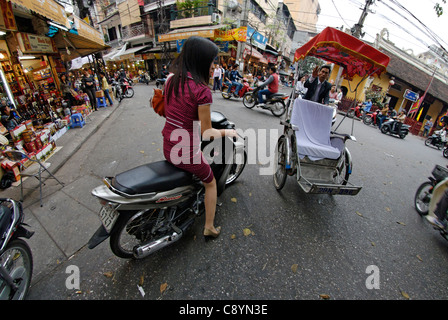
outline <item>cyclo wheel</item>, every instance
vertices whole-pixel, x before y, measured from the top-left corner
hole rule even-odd
[[[276,101],[271,105],[270,109],[273,115],[278,117],[282,116],[285,112],[286,111],[286,107],[283,101]]]
[[[284,186],[286,181],[287,176],[286,165],[286,147],[287,149],[286,140],[284,137],[280,137],[277,143],[275,151],[274,160],[274,172],[273,177],[274,185],[277,190],[281,190]]]
[[[18,287],[18,289],[12,297],[10,295],[10,288],[0,279],[0,300],[23,300],[27,294],[31,283],[33,264],[32,253],[27,243],[21,239],[15,239],[8,244],[4,251],[0,256],[0,264],[3,265]]]

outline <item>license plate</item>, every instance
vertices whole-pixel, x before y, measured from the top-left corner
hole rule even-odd
[[[99,214],[101,222],[107,231],[108,232],[110,232],[119,215],[117,211],[113,208],[106,206],[108,207],[102,207]]]

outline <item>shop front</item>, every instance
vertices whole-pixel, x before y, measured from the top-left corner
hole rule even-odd
[[[9,141],[9,145],[1,148],[11,148],[25,152],[31,158],[35,157],[41,159],[50,156],[56,147],[56,140],[73,126],[71,113],[77,113],[83,116],[91,112],[90,103],[85,98],[85,94],[75,93],[76,99],[70,110],[65,103],[61,92],[60,75],[67,73],[65,62],[69,61],[73,58],[80,57],[106,49],[104,42],[98,40],[98,32],[83,22],[74,18],[76,27],[72,28],[72,32],[67,32],[69,24],[62,6],[54,1],[48,0],[39,7],[39,1],[29,0],[11,1],[28,10],[29,24],[43,26],[38,28],[39,34],[19,32],[15,21],[15,17],[11,2],[4,0],[0,0],[0,17],[8,16],[7,23],[0,19],[0,31],[5,31],[5,35],[0,37],[0,95],[1,105],[7,104],[13,109],[10,113],[2,107],[2,116],[0,124],[0,134],[6,138],[1,141]],[[5,171],[12,171],[21,173],[14,169],[17,165],[5,159],[1,159],[0,179]],[[51,37],[47,36],[51,30],[48,26],[52,22],[58,27]],[[61,14],[53,14],[62,7]],[[43,20],[49,24],[42,24]]]

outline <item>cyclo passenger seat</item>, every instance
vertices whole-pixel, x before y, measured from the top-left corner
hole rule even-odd
[[[295,132],[297,144],[298,155],[301,160],[306,156],[311,160],[334,159],[338,159],[341,155],[345,147],[344,139],[337,137],[330,137],[333,113],[333,108],[316,102],[297,98],[294,103],[290,123],[299,128]]]

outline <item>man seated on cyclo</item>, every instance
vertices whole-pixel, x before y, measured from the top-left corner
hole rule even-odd
[[[316,66],[313,71],[311,76],[306,80],[304,85],[307,89],[304,99],[328,105],[329,101],[329,93],[332,86],[327,80],[331,72],[330,66],[326,65],[320,67]]]
[[[239,65],[238,64],[234,64],[231,71],[230,70],[230,75],[229,79],[231,83],[231,85],[229,85],[228,91],[229,95],[233,86],[237,86],[236,87],[234,94],[237,98],[238,96],[239,92],[243,85],[235,80],[238,78],[242,79],[244,77],[239,74],[238,70],[237,70]]]
[[[265,95],[267,100],[273,94],[277,93],[278,91],[279,78],[278,77],[275,66],[271,66],[270,68],[269,66],[269,71],[270,75],[267,80],[259,85],[260,89],[266,86],[267,84],[268,88],[267,89],[261,90],[258,93],[258,98],[259,104],[256,106],[261,106],[265,104],[265,100],[263,99],[263,95]]]

